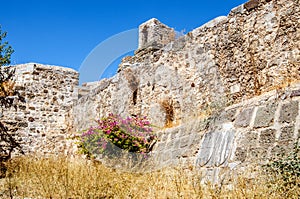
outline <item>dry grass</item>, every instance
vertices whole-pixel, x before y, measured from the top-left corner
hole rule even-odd
[[[170,168],[149,173],[127,173],[108,168],[99,163],[87,160],[79,159],[70,159],[63,157],[39,158],[29,157],[15,159],[8,163],[7,177],[0,181],[0,198],[85,198],[173,198],[273,198],[288,198],[280,190],[264,181],[263,178],[252,180],[248,178],[241,177],[235,181],[232,181],[233,186],[217,186],[200,184],[201,179],[200,174],[196,170],[192,168],[184,170],[182,169]],[[291,191],[288,196],[290,198],[298,198],[299,190],[296,189]]]

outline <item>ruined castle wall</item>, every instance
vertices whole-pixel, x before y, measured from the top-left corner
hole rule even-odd
[[[233,9],[228,16],[219,17],[196,29],[174,41],[172,35],[174,30],[153,19],[140,26],[140,47],[133,57],[126,58],[126,63],[121,63],[119,73],[111,78],[88,84],[77,93],[78,73],[71,69],[53,66],[46,66],[32,63],[16,66],[16,87],[27,102],[18,105],[18,109],[3,110],[1,120],[12,128],[17,128],[25,152],[44,154],[67,153],[69,148],[68,137],[95,124],[94,120],[112,113],[123,115],[146,115],[156,127],[158,140],[153,149],[152,156],[159,167],[188,162],[200,167],[208,178],[218,180],[221,169],[241,169],[251,163],[261,163],[278,153],[289,151],[299,136],[300,124],[300,11],[299,0],[252,0]],[[154,49],[152,44],[158,44]],[[160,37],[166,33],[166,37]]]
[[[25,99],[26,103],[19,103],[16,111],[14,108],[3,110],[3,117],[0,119],[5,122],[11,129],[16,128],[18,129],[19,139],[23,146],[24,152],[29,153],[46,154],[65,153],[67,147],[66,137],[67,139],[71,123],[69,116],[69,112],[73,105],[74,101],[78,95],[76,90],[78,83],[78,73],[71,69],[61,67],[44,65],[31,63],[14,66],[16,70],[16,88]]]
[[[208,107],[215,106],[227,106],[260,95],[265,92],[282,88],[293,82],[300,80],[300,52],[299,1],[290,0],[268,1],[257,1],[253,0],[232,10],[227,17],[219,17],[196,29],[184,36],[158,50],[150,48],[142,50],[138,50],[134,56],[126,60],[126,65],[119,67],[123,69],[114,77],[109,80],[103,80],[99,87],[80,99],[75,110],[80,110],[80,107],[85,107],[88,111],[81,110],[82,114],[73,113],[79,117],[74,124],[78,130],[91,124],[91,119],[101,117],[111,112],[123,115],[148,115],[154,124],[160,126],[171,125],[175,126],[190,120],[191,117],[201,117],[209,114]],[[172,113],[170,117],[170,108]]]
[[[184,36],[166,45],[160,50],[149,48],[138,50],[134,56],[126,59],[126,64],[120,66],[120,72],[111,79],[102,80],[99,85],[77,101],[74,107],[74,130],[78,131],[94,124],[93,120],[104,116],[111,112],[122,116],[133,115],[147,115],[155,126],[161,127],[157,132],[159,138],[152,152],[154,158],[160,167],[186,162],[199,166],[208,178],[218,181],[219,174],[223,168],[240,170],[250,164],[262,162],[282,151],[289,151],[299,135],[300,123],[299,99],[300,81],[300,31],[299,22],[300,18],[299,1],[292,0],[264,1],[253,0],[234,9],[225,17],[219,17],[196,29]]]
[[[17,109],[2,109],[1,120],[12,129],[18,129],[19,139],[26,153],[49,154],[68,153],[71,148],[75,146],[69,137],[95,124],[95,120],[113,112],[122,116],[135,115],[148,116],[155,128],[158,139],[149,158],[158,167],[187,163],[197,166],[209,180],[217,182],[225,170],[241,172],[249,166],[262,164],[279,154],[288,153],[300,135],[300,0],[252,0],[235,8],[225,17],[219,17],[173,41],[174,30],[153,19],[140,26],[140,45],[134,56],[126,58],[126,63],[121,63],[119,73],[114,77],[95,83],[89,83],[78,93],[78,73],[72,69],[31,63],[16,66],[16,87],[27,102],[18,104]]]
[[[300,133],[300,84],[298,83],[288,88],[280,95],[274,91],[268,92],[256,97],[252,98],[217,111],[208,118],[195,118],[186,123],[177,127],[165,129],[158,132],[158,141],[154,148],[152,155],[158,167],[162,167],[180,164],[189,164],[199,167],[206,179],[217,182],[222,178],[221,173],[225,170],[230,171],[234,170],[241,172],[250,165],[258,165],[267,163],[270,159],[278,157],[276,155],[288,154],[292,149],[295,142],[299,139]]]

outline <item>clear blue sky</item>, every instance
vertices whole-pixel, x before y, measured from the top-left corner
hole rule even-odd
[[[211,0],[207,1],[191,0],[153,0],[105,1],[87,0],[83,1],[75,0],[7,0],[1,2],[0,24],[3,30],[8,32],[7,40],[15,51],[12,57],[12,64],[17,64],[31,62],[71,67],[78,70],[80,66],[88,54],[101,42],[113,35],[131,29],[136,28],[142,23],[153,17],[158,19],[162,22],[178,31],[185,30],[186,33],[198,27],[212,19],[218,16],[227,15],[232,8],[246,2],[246,0]]]

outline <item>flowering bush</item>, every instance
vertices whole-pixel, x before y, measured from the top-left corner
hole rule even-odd
[[[117,115],[109,114],[108,117],[105,117],[97,121],[98,126],[91,127],[81,135],[80,147],[81,147],[83,153],[99,154],[99,153],[103,154],[104,153],[108,154],[113,152],[115,148],[123,149],[129,152],[144,153],[148,153],[151,149],[156,140],[156,137],[153,133],[150,123],[146,117],[128,117],[124,119]]]

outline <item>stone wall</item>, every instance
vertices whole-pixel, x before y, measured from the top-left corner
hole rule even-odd
[[[91,120],[105,115],[110,112],[123,115],[148,115],[154,124],[162,127],[167,124],[178,125],[189,121],[191,117],[200,117],[205,113],[206,108],[215,104],[225,106],[239,102],[262,94],[269,91],[285,87],[292,83],[300,80],[300,52],[299,1],[290,0],[286,1],[252,1],[233,9],[227,17],[219,17],[196,29],[184,36],[166,45],[160,49],[147,48],[137,51],[133,57],[127,57],[125,65],[120,64],[120,72],[111,79],[100,82],[98,88],[91,89],[90,93],[80,99],[75,107],[75,114],[79,117],[74,124],[77,130],[84,128],[91,124]],[[166,108],[172,109],[172,116],[167,113]],[[81,111],[82,114],[77,114],[76,110]],[[147,26],[146,22],[141,27]],[[80,108],[85,107],[86,111]],[[148,21],[152,24],[153,20]]]
[[[76,103],[73,110],[74,118],[74,132],[84,129],[94,124],[93,120],[104,116],[111,112],[122,116],[135,115],[147,115],[153,124],[162,128],[158,132],[159,140],[155,146],[153,156],[159,167],[182,162],[189,162],[200,167],[211,178],[217,179],[222,168],[242,168],[250,163],[259,163],[274,155],[280,150],[289,150],[299,134],[300,50],[300,29],[299,25],[300,13],[298,0],[273,0],[262,1],[253,0],[231,10],[228,16],[219,17],[158,49],[149,47],[137,50],[134,56],[128,57],[120,64],[119,73],[112,78],[103,80],[87,94],[81,97]]]
[[[217,182],[222,169],[241,171],[251,164],[263,164],[280,154],[291,152],[293,145],[300,136],[300,82],[288,88],[279,95],[276,91],[268,92],[260,96],[217,110],[214,114],[207,118],[195,118],[188,122],[180,126],[163,130],[158,133],[159,138],[152,154],[159,167],[187,163],[199,167],[207,178]]]
[[[48,154],[65,153],[67,148],[66,138],[68,137],[70,126],[72,123],[69,117],[69,112],[78,96],[77,92],[78,78],[78,73],[71,69],[61,67],[44,65],[32,63],[27,64],[13,66],[16,70],[16,88],[25,99],[26,102],[18,105],[17,110],[13,108],[7,110],[3,110],[3,115],[1,119],[3,121],[12,128],[18,128],[19,140],[20,140],[26,153]]]
[[[153,19],[141,25],[139,47],[134,56],[123,59],[117,75],[111,78],[87,84],[77,92],[78,73],[72,69],[36,64],[17,65],[17,87],[27,101],[19,105],[18,110],[5,110],[1,119],[12,127],[17,126],[25,151],[45,154],[66,153],[69,148],[67,139],[71,134],[79,132],[95,124],[94,120],[113,112],[122,116],[135,115],[146,115],[157,128],[158,141],[154,147],[153,157],[159,167],[188,162],[198,166],[211,178],[217,179],[222,168],[242,168],[250,163],[262,162],[281,150],[289,150],[299,134],[300,124],[299,106],[300,84],[300,53],[299,0],[253,0],[233,9],[227,16],[219,17],[175,40],[173,36],[174,30]]]

